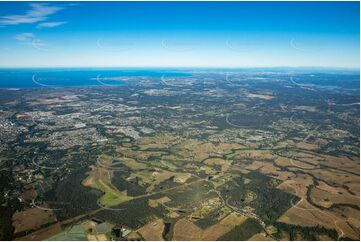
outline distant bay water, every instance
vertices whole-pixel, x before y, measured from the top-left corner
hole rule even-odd
[[[144,77],[160,78],[164,75],[172,77],[185,76],[190,76],[190,74],[185,72],[165,70],[151,70],[129,69],[61,69],[45,68],[43,69],[0,69],[0,88],[34,88],[57,87],[95,86],[110,85],[123,85],[128,83],[127,81],[129,78]]]
[[[312,87],[319,87],[331,89],[344,88],[354,90],[359,90],[360,86],[360,78],[359,71],[354,71],[318,69],[299,69],[294,73],[286,68],[280,68],[264,69],[260,68],[226,69],[167,69],[153,68],[141,69],[131,68],[127,69],[119,68],[39,68],[35,69],[29,68],[12,68],[10,69],[0,68],[0,88],[5,89],[34,88],[59,87],[64,87],[118,85],[125,85],[135,83],[134,81],[146,78],[151,78],[155,80],[161,80],[162,76],[169,78],[194,76],[195,72],[204,76],[215,74],[215,78],[222,80],[226,78],[227,73],[234,73],[231,75],[249,75],[255,77],[276,78],[280,78],[287,81],[292,78],[300,84]]]

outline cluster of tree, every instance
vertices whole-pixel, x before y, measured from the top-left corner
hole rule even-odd
[[[311,227],[305,227],[297,225],[285,224],[286,223],[275,222],[275,227],[277,227],[278,231],[274,236],[278,239],[282,239],[282,232],[286,232],[289,236],[289,240],[300,240],[311,241],[320,240],[320,236],[324,235],[328,236],[334,240],[338,240],[338,234],[336,230],[332,229],[327,229],[323,227],[319,226]]]

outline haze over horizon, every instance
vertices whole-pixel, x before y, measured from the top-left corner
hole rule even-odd
[[[213,67],[217,68],[268,67],[324,67],[359,68],[360,64],[359,2],[197,2],[109,2],[105,3],[91,2],[53,2],[49,3],[1,2],[0,15],[0,36],[1,50],[0,67],[177,67]]]

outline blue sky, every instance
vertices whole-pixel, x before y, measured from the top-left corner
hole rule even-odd
[[[145,67],[262,67],[285,66],[359,67],[360,59],[359,2],[105,2],[48,2],[0,2],[0,67],[134,67],[138,66]]]

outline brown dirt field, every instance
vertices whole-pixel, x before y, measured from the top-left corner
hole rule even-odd
[[[296,167],[308,169],[315,168],[315,166],[298,161],[291,158],[287,158],[278,156],[278,157],[274,160],[277,165],[284,166],[296,166]]]
[[[285,191],[304,199],[306,198],[307,191],[307,187],[313,183],[313,179],[311,176],[303,174],[297,174],[295,178],[294,176],[291,180],[287,180],[280,184],[277,188]]]
[[[275,148],[280,148],[291,147],[295,145],[295,142],[292,140],[285,140],[287,141],[282,141],[277,143],[274,147]]]
[[[293,173],[289,172],[285,172],[276,167],[271,163],[267,162],[263,162],[263,166],[260,167],[259,170],[262,173],[268,176],[281,180],[286,180],[291,178],[295,176]],[[260,163],[257,163],[256,166],[260,165]],[[252,163],[251,165],[253,165]]]
[[[173,231],[173,240],[178,241],[188,241],[201,240],[202,236],[203,230],[191,222],[185,219],[180,219],[175,223]]]
[[[14,233],[15,234],[20,232],[38,229],[42,226],[41,225],[49,223],[56,222],[57,220],[52,210],[44,210],[36,208],[30,208],[23,211],[14,213],[13,217],[12,218],[12,224],[15,228]]]
[[[290,172],[287,172],[281,171],[276,167],[270,163],[269,163],[265,165],[260,169],[260,172],[271,177],[276,178],[283,181],[289,179],[289,178],[294,176],[294,174]]]
[[[345,186],[349,188],[351,192],[352,192],[358,196],[359,198],[360,194],[360,183],[359,181],[357,182],[348,182],[344,183]]]
[[[325,161],[323,162],[329,166],[337,168],[341,168],[345,170],[359,174],[360,172],[360,168],[359,159],[358,157],[353,160],[347,157],[343,156],[339,157],[333,156],[325,156]]]
[[[101,163],[97,163],[96,166],[90,166],[91,171],[87,173],[90,175],[84,180],[83,180],[82,184],[85,186],[92,186],[94,181],[93,180],[92,178],[97,179],[99,179],[108,184],[111,184],[111,180],[113,175],[113,172],[104,167],[105,164]],[[111,160],[113,159],[108,159]]]
[[[108,155],[102,154],[103,155],[99,155],[97,161],[99,163],[104,165],[109,166],[111,165],[113,160],[117,158]]]
[[[208,241],[212,240],[216,240],[223,235],[242,223],[247,220],[247,217],[241,215],[239,216],[232,213],[227,216],[218,223],[209,227],[209,228],[203,230],[191,222],[185,219],[181,219],[175,224],[174,229],[173,240],[208,240]]]
[[[175,177],[174,181],[180,184],[184,184],[192,175],[189,173],[177,173],[177,175]]]
[[[234,158],[242,159],[240,158],[249,158],[257,160],[275,159],[275,155],[272,154],[271,151],[265,150],[248,150],[246,151],[237,151],[236,156],[235,154]]]
[[[250,238],[247,240],[252,241],[272,241],[273,239],[268,236],[267,236],[263,233],[259,233],[255,234]]]
[[[338,194],[336,193],[340,190],[339,189],[338,187],[329,186],[327,183],[320,181],[317,187],[318,188],[329,192],[333,194]]]
[[[137,170],[149,168],[148,167],[147,165],[143,163],[137,162],[133,159],[129,158],[122,158],[122,163],[127,166],[133,170]]]
[[[321,182],[319,186],[311,190],[311,197],[312,201],[319,205],[324,207],[327,208],[331,207],[334,204],[348,204],[359,205],[360,203],[359,197],[354,196],[347,191],[346,189],[339,187],[332,187],[328,185],[325,183]]]
[[[94,178],[89,176],[86,178],[84,178],[86,179],[82,181],[83,186],[92,187],[94,184]]]
[[[292,151],[294,152],[290,152],[288,156],[290,156],[288,157],[294,156],[302,162],[303,161],[314,164],[316,166],[320,164],[321,163],[325,160],[325,157],[319,154],[315,153],[311,151],[307,151],[309,152],[307,153],[300,151],[296,151],[298,152]]]
[[[102,234],[94,235],[88,234],[87,237],[88,240],[91,241],[105,241],[109,240],[106,234]]]
[[[209,157],[210,156],[220,156],[223,154],[230,153],[231,149],[235,148],[239,148],[243,147],[243,146],[236,144],[221,143],[216,145],[211,143],[203,143],[197,140],[194,140],[190,139],[178,145],[179,150],[178,154],[182,157],[183,157],[189,160],[193,160],[200,161],[205,159]]]
[[[304,200],[296,206],[291,208],[278,219],[278,221],[283,223],[294,224],[302,226],[315,226],[319,225],[326,228],[335,229],[341,237],[348,237],[354,240],[358,240],[359,236],[359,231],[360,230],[356,231],[346,222],[355,220],[360,221],[356,218],[350,219],[342,217],[343,211],[332,211],[320,210],[314,207]],[[355,212],[353,213],[359,213],[359,211]]]
[[[193,157],[196,159],[195,160],[199,161],[203,160],[207,158],[212,154],[215,153],[214,145],[209,143],[202,143],[198,141],[194,141],[194,142],[188,144],[184,146],[184,150],[180,153],[186,157]]]
[[[142,238],[140,234],[134,231],[133,231],[127,236],[127,240],[134,241],[138,241],[142,240]]]
[[[316,235],[316,240],[321,241],[331,241],[334,240],[330,237],[326,235]]]
[[[252,171],[256,170],[264,166],[265,164],[265,162],[259,161],[255,161],[251,164],[246,166],[245,169]]]
[[[358,233],[355,232],[355,227],[349,224],[355,221],[359,222],[359,218],[353,218],[347,223],[347,218],[341,216],[344,212],[344,210],[340,211],[334,209],[333,211],[321,210],[313,206],[306,201],[307,187],[313,183],[313,178],[308,175],[302,175],[300,174],[291,180],[288,180],[279,185],[278,188],[293,194],[301,198],[301,200],[283,214],[278,221],[303,226],[314,226],[319,225],[328,228],[335,229],[341,237],[348,237],[353,239],[357,239]],[[359,204],[359,198],[351,194],[345,189],[339,186],[346,180],[355,179],[355,176],[341,172],[334,172],[329,169],[317,169],[309,171],[317,177],[329,181],[340,179],[339,181],[335,182],[335,188],[323,182],[320,182],[318,187],[314,188],[311,192],[314,202],[318,203],[322,206],[329,207],[334,203],[344,203]],[[330,201],[328,202],[324,200],[327,197]],[[356,227],[356,232],[360,229]],[[342,191],[342,195],[338,193]]]
[[[97,223],[93,221],[89,220],[86,220],[81,224],[83,228],[86,232],[90,230],[91,228],[94,232],[97,225]]]
[[[172,200],[167,197],[161,197],[163,198],[155,199],[149,199],[148,201],[148,205],[153,208],[157,207],[161,204],[171,201]]]
[[[216,174],[217,172],[215,169],[209,166],[204,165],[198,169],[202,171],[202,170],[208,175]]]
[[[274,166],[273,164],[269,163],[265,163],[265,165],[259,169],[261,173],[274,177],[282,176],[284,179],[282,180],[286,180],[288,178],[284,176],[283,172],[279,172],[279,169]]]
[[[164,161],[180,161],[187,160],[187,158],[190,162],[191,158],[192,157],[186,157],[179,155],[180,156],[176,155],[163,155],[162,158],[161,163],[164,164]],[[170,164],[169,169],[172,170],[177,168],[177,167],[173,165],[168,162],[165,163],[169,163],[165,166],[169,166],[167,165]]]
[[[354,209],[350,208],[342,208],[342,210],[337,209],[331,213],[330,211],[329,214],[332,214],[336,223],[335,225],[337,229],[337,230],[342,236],[343,237],[348,237],[354,240],[359,240],[360,238],[359,217],[359,210]],[[345,214],[347,218],[344,217]],[[354,221],[357,220],[357,222]]]
[[[230,162],[226,160],[218,158],[211,158],[206,160],[205,159],[204,163],[211,166],[216,165],[220,165],[222,167],[222,171],[224,171],[228,170],[229,166],[230,166]]]
[[[360,177],[347,173],[328,168],[326,169],[315,169],[308,172],[312,174],[318,178],[325,181],[330,184],[337,186],[341,186],[346,183],[358,182],[359,184],[360,180]]]
[[[284,166],[283,167],[292,165],[291,160],[292,159],[284,157],[278,156],[274,159],[274,161],[275,163],[280,166]]]
[[[352,240],[359,241],[360,237],[359,235],[360,231],[356,231],[351,227],[344,221],[342,222],[337,222],[338,230],[339,231],[341,231],[342,237],[348,237],[352,239]]]
[[[149,157],[154,156],[160,156],[164,153],[160,152],[146,151],[141,150],[143,151],[135,151],[132,157],[133,158],[136,160],[143,161],[147,161]]]
[[[106,234],[100,234],[96,235],[98,241],[104,241],[109,240]]]
[[[169,161],[169,160],[173,161],[178,159],[174,158],[175,157],[177,156],[172,156],[173,158],[168,159],[168,157],[171,157],[169,156],[163,156],[161,160],[160,161],[160,165],[163,165],[163,167],[171,171],[174,171],[178,169],[176,168],[179,168],[170,162]]]
[[[250,171],[238,166],[232,166],[229,171],[232,172],[232,171],[239,172],[243,174],[248,174]]]
[[[353,159],[343,156],[338,157],[336,156],[322,155],[312,152],[312,154],[305,153],[301,152],[297,152],[296,155],[300,160],[303,160],[314,164],[315,166],[323,164],[334,168],[341,168],[344,170],[359,174],[360,168],[359,162],[359,158],[357,156]]]
[[[347,207],[343,207],[341,208],[336,208],[335,210],[335,214],[337,214],[339,218],[341,218],[345,219],[342,215],[346,216],[346,221],[347,221],[349,225],[349,230],[350,228],[354,231],[352,233],[354,237],[357,241],[358,240],[360,239],[356,236],[359,236],[360,232],[360,211],[353,208]],[[340,225],[340,223],[337,224]],[[344,224],[343,227],[345,227]]]
[[[165,171],[161,172],[153,172],[153,176],[155,179],[155,184],[160,184],[161,182],[166,180],[172,177],[173,176],[174,176],[178,173],[176,173]]]
[[[296,147],[301,149],[310,150],[314,150],[318,148],[318,145],[304,142],[298,142],[300,143],[296,143]]]
[[[61,226],[60,223],[57,223],[37,231],[28,235],[21,237],[20,237],[15,240],[26,241],[39,241],[44,240],[48,238],[61,232],[62,232]]]
[[[163,219],[160,219],[156,220],[147,224],[136,231],[146,240],[149,241],[162,241],[164,240],[162,234],[164,230],[165,225],[164,224]]]
[[[167,134],[163,134],[152,137],[145,137],[141,139],[138,143],[141,147],[145,149],[158,148],[164,148],[172,146],[177,144],[184,140],[180,137],[179,137]]]
[[[177,213],[175,212],[174,212],[170,212],[168,215],[168,217],[173,218],[177,218],[181,216]]]
[[[21,198],[26,201],[31,201],[36,197],[36,193],[34,189],[30,189],[25,191],[21,194]]]
[[[82,185],[85,186],[95,188],[97,189],[97,187],[95,184],[96,181],[101,181],[106,184],[112,187],[113,189],[113,185],[111,183],[112,172],[108,171],[103,168],[96,167],[92,167],[92,171],[88,173],[88,177],[87,177],[82,181]]]
[[[334,228],[334,225],[329,222],[330,218],[321,213],[314,207],[307,202],[303,200],[300,204],[299,202],[297,207],[295,207],[295,206],[286,211],[277,221],[289,224],[294,224],[302,226],[315,226],[319,225],[323,226],[327,228]]]
[[[94,235],[88,234],[87,237],[88,241],[97,241],[97,237]]]
[[[208,241],[212,240],[216,240],[222,236],[223,235],[230,231],[235,227],[241,224],[248,219],[247,218],[247,217],[241,215],[241,216],[236,215],[232,213],[216,224],[211,226],[205,230],[203,232],[202,240],[208,240]]]
[[[215,156],[225,154],[230,152],[232,148],[239,148],[244,147],[237,144],[219,143],[221,144],[204,143],[200,141],[192,139],[188,139],[186,140],[179,137],[174,137],[166,134],[162,134],[155,137],[145,137],[141,139],[138,143],[142,151],[131,151],[130,149],[122,147],[118,148],[117,151],[124,154],[128,157],[132,157],[141,160],[145,160],[151,156],[159,156],[163,154],[163,152],[158,152],[148,151],[145,149],[157,148],[161,148],[174,147],[174,149],[177,149],[177,157],[169,156],[164,156],[163,159],[184,160],[192,160],[199,161],[203,160],[207,158],[211,155]]]
[[[117,152],[122,154],[125,156],[114,156],[102,155],[98,157],[98,162],[97,162],[99,165],[112,166],[112,165],[122,163],[129,167],[133,169],[143,169],[147,168],[147,165],[136,161],[137,159],[142,160],[146,159],[150,156],[158,156],[162,154],[161,152],[143,151],[134,151],[129,148],[125,147],[117,147]],[[117,161],[115,162],[112,161]]]

